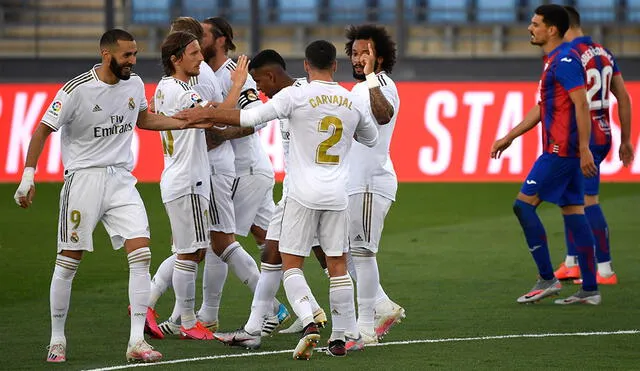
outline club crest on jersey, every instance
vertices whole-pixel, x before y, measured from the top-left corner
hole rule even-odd
[[[193,103],[200,103],[198,102],[202,101],[201,97],[196,93],[195,92],[191,94],[190,98]]]
[[[79,237],[77,233],[76,232],[72,232],[70,238],[71,242],[76,243],[80,242],[79,241]]]
[[[135,102],[133,97],[129,97],[128,106],[130,110],[134,110],[135,108]]]
[[[258,97],[255,91],[253,90],[247,90],[246,95],[247,99],[252,102],[253,101],[257,101],[258,99]]]

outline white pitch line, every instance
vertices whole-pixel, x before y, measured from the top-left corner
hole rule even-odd
[[[438,343],[454,342],[509,339],[526,338],[560,337],[579,336],[596,336],[627,335],[640,334],[640,330],[621,330],[617,331],[608,331],[586,332],[564,333],[526,334],[520,334],[455,338],[429,339],[387,342],[367,345],[367,347],[381,346]],[[87,371],[104,371],[117,370],[140,367],[148,367],[172,364],[210,360],[236,358],[253,357],[288,353],[292,353],[293,349],[286,350],[257,352],[251,352],[210,356],[181,359],[151,363],[139,363],[117,366],[99,368],[86,370]],[[319,351],[327,348],[318,348]]]

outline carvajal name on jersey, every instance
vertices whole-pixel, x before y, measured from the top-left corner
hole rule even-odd
[[[351,110],[352,108],[352,102],[347,98],[342,96],[336,95],[320,95],[313,98],[309,99],[309,102],[313,109],[323,104],[334,104],[339,106],[343,106]]]

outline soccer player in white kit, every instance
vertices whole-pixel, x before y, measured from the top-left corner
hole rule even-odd
[[[210,330],[204,327],[196,318],[194,307],[197,266],[210,244],[209,235],[209,211],[210,181],[205,134],[203,129],[192,129],[177,132],[167,131],[161,133],[165,164],[160,183],[161,196],[169,217],[173,239],[173,250],[176,254],[173,264],[172,283],[175,291],[176,303],[181,321],[180,333],[182,337],[201,340],[212,340],[213,336]],[[168,34],[161,47],[162,62],[166,76],[158,83],[154,96],[157,113],[167,116],[173,116],[178,111],[203,103],[202,98],[188,83],[191,78],[200,74],[200,64],[203,59],[196,35],[186,32],[179,31]]]
[[[279,120],[283,146],[285,169],[285,177],[283,181],[283,199],[277,204],[267,231],[265,247],[262,251],[260,277],[256,289],[251,307],[251,313],[245,325],[237,330],[230,332],[218,332],[213,335],[216,339],[228,345],[256,349],[261,346],[261,336],[269,335],[267,331],[263,331],[267,325],[271,326],[269,330],[274,329],[279,323],[277,316],[267,318],[271,302],[275,296],[280,286],[282,275],[282,261],[278,248],[281,231],[282,214],[287,191],[287,166],[289,154],[289,139],[290,135],[288,118]],[[258,90],[263,92],[270,99],[281,90],[288,86],[299,87],[307,84],[306,78],[294,79],[287,74],[284,59],[274,50],[268,49],[262,51],[253,57],[249,66],[249,72],[256,82]],[[326,321],[326,315],[312,294],[309,298],[314,314],[314,322],[323,328]]]
[[[28,150],[22,180],[14,197],[22,208],[30,207],[35,192],[34,179],[35,168],[47,138],[54,131],[61,129],[62,152],[65,180],[60,195],[60,215],[58,225],[57,257],[50,289],[50,303],[52,331],[47,358],[48,362],[66,362],[66,339],[64,331],[69,306],[72,283],[84,251],[93,251],[92,234],[98,221],[102,222],[111,238],[113,249],[119,249],[124,245],[129,264],[129,299],[131,306],[131,330],[126,353],[126,359],[148,362],[158,361],[163,356],[145,342],[143,332],[150,286],[149,271],[151,256],[149,245],[149,226],[143,203],[135,187],[136,180],[131,173],[134,163],[131,147],[134,125],[147,130],[175,130],[187,127],[186,122],[148,113],[143,81],[131,71],[136,62],[137,47],[133,36],[124,30],[112,29],[103,34],[100,41],[102,63],[66,83],[58,92],[33,135]]]
[[[224,238],[229,233],[232,239],[235,222],[233,205],[230,195],[231,185],[235,177],[234,156],[230,143],[226,142],[211,144],[211,135],[207,135],[208,159],[207,170],[211,172],[209,203],[210,226],[207,232],[211,238],[212,248],[206,250],[205,267],[203,278],[203,305],[197,316],[198,322],[214,333],[218,326],[218,312],[222,289],[227,273],[227,265],[213,251],[215,244],[221,245],[220,234]],[[151,309],[147,319],[145,331],[155,338],[163,338],[165,334],[180,334],[180,307],[177,301],[171,316],[159,325],[155,322],[157,315],[154,308],[159,298],[172,284],[173,269],[176,257],[174,253],[162,262],[152,280],[150,299],[149,305]],[[222,88],[210,66],[203,59],[200,63],[199,75],[189,77],[189,84],[200,96],[204,101],[217,102],[220,107],[234,107],[246,78],[241,72],[232,76],[234,82],[226,99],[223,103]],[[200,41],[206,37],[201,23],[192,17],[179,17],[172,21],[170,32],[183,31],[192,33]],[[201,54],[206,54],[206,45],[201,43]],[[218,129],[214,127],[206,131],[207,134]]]
[[[378,124],[379,142],[371,148],[355,142],[349,155],[349,160],[359,165],[351,168],[348,185],[350,224],[349,232],[350,252],[350,272],[356,281],[357,289],[359,339],[354,337],[347,342],[347,350],[359,350],[367,343],[375,343],[406,315],[404,309],[389,299],[380,284],[376,257],[386,215],[396,195],[397,187],[397,179],[389,153],[390,144],[400,106],[400,102],[397,88],[388,75],[395,64],[395,44],[383,26],[371,25],[362,25],[347,27],[346,34],[348,41],[344,49],[352,62],[354,78],[359,82],[352,88],[352,92],[362,97],[370,108],[370,112]]]
[[[234,208],[234,226],[235,234],[246,236],[251,231],[259,246],[263,245],[268,225],[275,206],[273,200],[274,173],[271,163],[262,146],[257,130],[265,126],[266,122],[254,128],[230,128],[210,132],[217,133],[220,140],[229,139],[235,156],[235,177],[227,194],[220,194],[222,200],[232,199]],[[232,84],[231,76],[237,65],[227,55],[230,50],[235,50],[232,27],[221,17],[213,17],[203,20],[206,45],[204,49],[205,58],[215,73],[222,86],[223,96],[228,97]],[[215,252],[229,265],[239,279],[243,282],[254,292],[259,279],[260,273],[255,261],[236,240],[230,228],[223,228],[219,243],[214,243]],[[245,109],[263,104],[258,98],[255,83],[249,76],[237,102],[237,108]],[[270,315],[278,317],[278,322],[282,323],[290,317],[287,308],[274,298]],[[213,312],[206,298],[198,314],[204,320],[212,320]],[[217,280],[218,285],[224,284],[224,280]],[[226,208],[229,201],[225,201]]]
[[[284,88],[263,106],[241,111],[194,109],[182,112],[179,116],[193,123],[203,119],[243,126],[251,126],[276,118],[288,118],[290,125],[290,149],[288,181],[288,192],[285,200],[282,222],[282,232],[279,247],[283,263],[284,285],[288,300],[305,327],[301,337],[293,353],[293,359],[309,359],[320,337],[309,300],[310,290],[302,271],[303,260],[310,253],[314,235],[318,235],[320,244],[325,252],[330,276],[330,304],[332,316],[332,332],[327,350],[330,355],[346,356],[345,332],[357,332],[352,282],[347,272],[345,254],[348,248],[348,198],[346,190],[349,170],[348,154],[354,135],[363,144],[373,146],[377,142],[378,132],[366,107],[359,97],[332,81],[336,66],[336,48],[328,41],[320,40],[311,43],[305,50],[305,69],[309,75],[310,83],[305,86]]]

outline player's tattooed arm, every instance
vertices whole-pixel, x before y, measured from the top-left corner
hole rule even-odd
[[[389,103],[379,87],[369,89],[370,102],[371,108],[372,113],[378,124],[384,125],[390,122],[394,114],[394,110],[393,106]]]
[[[361,57],[361,62],[364,66],[363,70],[367,80],[367,84],[369,88],[369,92],[371,109],[373,115],[379,125],[384,125],[390,122],[394,112],[393,106],[385,97],[381,90],[376,72],[380,72],[374,70],[376,63],[376,56],[371,43],[368,43],[368,53],[363,53]]]

